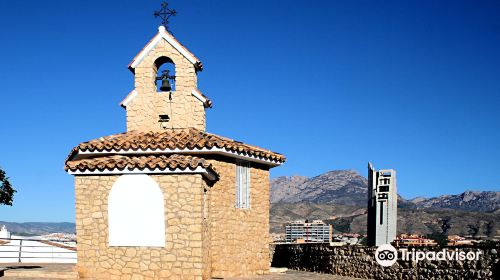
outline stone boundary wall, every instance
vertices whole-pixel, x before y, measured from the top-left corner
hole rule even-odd
[[[336,247],[325,244],[272,244],[270,250],[272,262],[272,267],[286,267],[290,269],[323,273],[369,279],[496,279],[500,279],[499,248],[493,249],[459,248],[465,251],[474,251],[481,250],[481,258],[477,261],[421,261],[417,263],[399,260],[392,267],[383,267],[378,264],[373,256],[377,247],[351,246]],[[416,248],[416,250],[433,250],[438,251],[443,249],[427,248]],[[447,248],[451,251],[456,248]]]

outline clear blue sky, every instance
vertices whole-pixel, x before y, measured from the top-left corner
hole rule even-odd
[[[205,69],[199,75],[199,88],[215,102],[207,117],[208,131],[281,152],[289,158],[286,165],[272,170],[272,177],[295,174],[314,176],[333,169],[355,169],[365,176],[367,162],[372,161],[376,168],[395,168],[398,172],[398,188],[403,197],[430,196],[474,190],[500,190],[500,1],[202,1],[172,0],[170,5],[179,12],[170,25],[174,35],[203,62]],[[74,179],[63,171],[63,163],[71,148],[80,142],[125,130],[125,112],[118,104],[133,87],[133,76],[126,67],[131,60],[155,34],[160,23],[151,16],[161,1],[0,1],[0,49],[2,66],[0,70],[0,164],[10,177],[17,191],[13,207],[0,206],[0,220],[17,221],[74,221]]]

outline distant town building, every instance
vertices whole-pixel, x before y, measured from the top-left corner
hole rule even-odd
[[[397,237],[394,241],[394,245],[397,246],[436,246],[437,242],[431,239],[429,239],[419,235],[405,234],[401,234],[401,235]]]
[[[320,220],[315,220],[310,222],[306,221],[296,221],[286,226],[286,242],[289,243],[295,242],[296,243],[315,243],[332,242],[332,226],[327,224]]]
[[[396,236],[397,220],[397,200],[396,177],[396,171],[391,169],[375,171],[371,163],[368,163],[368,205],[367,238],[367,245],[372,246],[378,246],[382,244],[388,244],[395,240]]]
[[[276,243],[286,242],[285,241],[285,234],[283,233],[270,233],[270,236],[271,242]]]
[[[362,235],[354,233],[344,233],[342,234],[333,235],[332,242],[329,244],[333,246],[354,245],[359,245],[361,241]]]
[[[473,245],[473,241],[457,235],[452,235],[447,237],[448,241],[447,245],[450,246],[464,246]]]
[[[7,230],[5,225],[1,225],[3,226],[0,229],[0,238],[6,239],[10,239],[11,237],[11,233]]]

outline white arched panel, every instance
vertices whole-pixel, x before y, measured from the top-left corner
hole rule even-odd
[[[123,175],[119,177],[113,185],[108,198],[108,217],[109,239],[109,246],[140,246],[165,247],[165,232],[164,203],[162,191],[156,182],[150,176],[143,174],[135,174],[133,175]]]

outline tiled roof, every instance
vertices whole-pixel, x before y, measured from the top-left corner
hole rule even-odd
[[[137,169],[142,170],[146,169],[153,170],[157,169],[164,170],[172,170],[179,169],[184,170],[188,169],[193,170],[198,167],[202,167],[213,172],[215,174],[217,174],[215,170],[209,162],[204,159],[185,155],[173,154],[168,156],[164,155],[136,156],[132,156],[116,155],[67,161],[65,167],[65,171],[97,171],[112,170],[116,169],[121,170],[132,170]]]
[[[95,153],[105,152],[121,154],[119,152],[135,152],[139,153],[144,152],[157,152],[159,153],[171,151],[178,152],[186,152],[200,150],[209,151],[214,148],[220,148],[225,151],[234,153],[239,155],[252,157],[261,160],[265,160],[278,163],[282,163],[287,160],[283,155],[267,150],[203,131],[192,128],[184,129],[170,129],[159,132],[144,132],[132,131],[100,138],[82,143],[73,149],[68,159],[74,159],[78,152]]]

